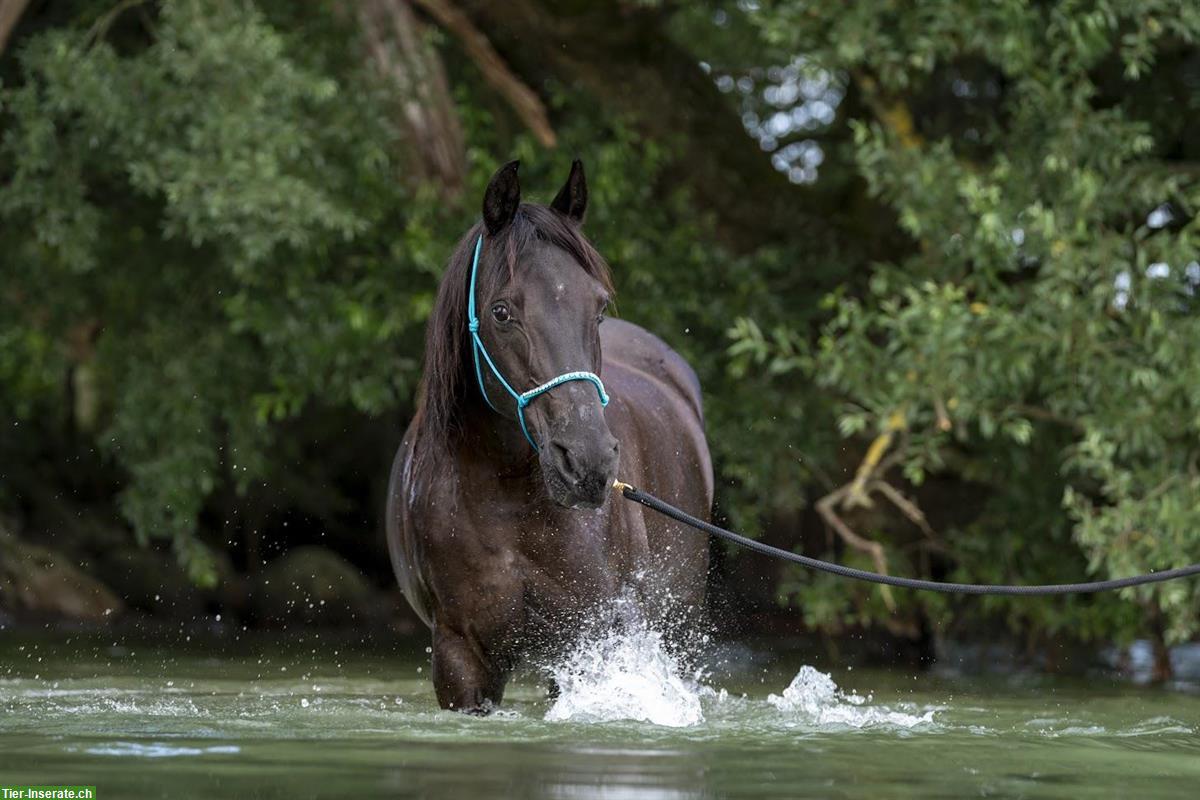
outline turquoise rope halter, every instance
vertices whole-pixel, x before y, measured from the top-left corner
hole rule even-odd
[[[534,398],[567,382],[581,380],[590,382],[595,386],[602,406],[608,406],[609,398],[598,375],[587,371],[575,371],[564,373],[534,388],[522,393],[515,390],[503,376],[486,349],[479,334],[480,323],[476,311],[476,279],[483,238],[481,233],[476,242],[470,276],[468,307],[468,326],[473,342],[473,357],[478,384],[485,400],[493,410],[499,411],[490,399],[484,381],[480,359],[480,355],[502,386],[516,401],[517,417],[523,434],[535,451],[539,449],[529,432],[526,424],[524,410]]]

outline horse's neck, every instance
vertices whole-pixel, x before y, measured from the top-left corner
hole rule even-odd
[[[476,464],[482,464],[497,476],[520,476],[537,472],[537,458],[529,443],[524,437],[516,421],[503,417],[485,405],[480,397],[478,403],[468,404],[462,423],[464,431],[459,443],[459,457]]]

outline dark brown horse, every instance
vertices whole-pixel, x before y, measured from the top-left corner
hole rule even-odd
[[[708,559],[707,540],[618,497],[610,488],[617,476],[706,519],[714,492],[711,463],[704,434],[699,383],[687,363],[658,338],[632,323],[602,318],[613,292],[606,264],[580,231],[588,200],[583,166],[577,161],[552,205],[521,204],[516,161],[501,168],[491,180],[483,200],[483,219],[465,235],[448,264],[427,329],[425,364],[416,413],[398,451],[391,476],[387,520],[390,554],[404,596],[433,631],[433,681],[440,706],[481,714],[501,701],[509,674],[522,657],[548,645],[570,642],[591,618],[617,597],[631,592],[651,620],[690,615],[702,606]],[[612,401],[603,408],[597,385],[577,376],[533,398],[522,409],[487,366],[477,372],[468,316],[473,257],[480,239],[477,272],[478,333],[500,376],[519,394],[561,375],[585,371],[601,375]],[[519,424],[522,411],[529,441]]]

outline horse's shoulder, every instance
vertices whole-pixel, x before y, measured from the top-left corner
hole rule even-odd
[[[418,456],[412,441],[413,433],[410,429],[398,450],[393,468],[389,500],[393,505],[395,513],[389,513],[389,518],[406,527],[414,534],[444,516],[445,511],[455,509],[459,503],[459,490],[457,472],[447,458],[422,458]]]

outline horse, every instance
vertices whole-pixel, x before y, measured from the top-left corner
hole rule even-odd
[[[521,202],[517,160],[500,167],[483,193],[482,216],[459,242],[446,267],[427,326],[424,364],[413,417],[397,451],[389,483],[386,520],[389,553],[401,590],[414,611],[432,631],[432,681],[440,707],[482,715],[499,706],[512,671],[532,654],[569,643],[604,606],[629,595],[649,620],[702,620],[709,543],[666,517],[647,518],[641,505],[619,502],[611,488],[618,475],[701,518],[709,518],[714,488],[698,378],[687,362],[660,339],[631,322],[604,318],[614,293],[608,265],[581,231],[589,198],[583,164],[577,159],[550,206]]]

